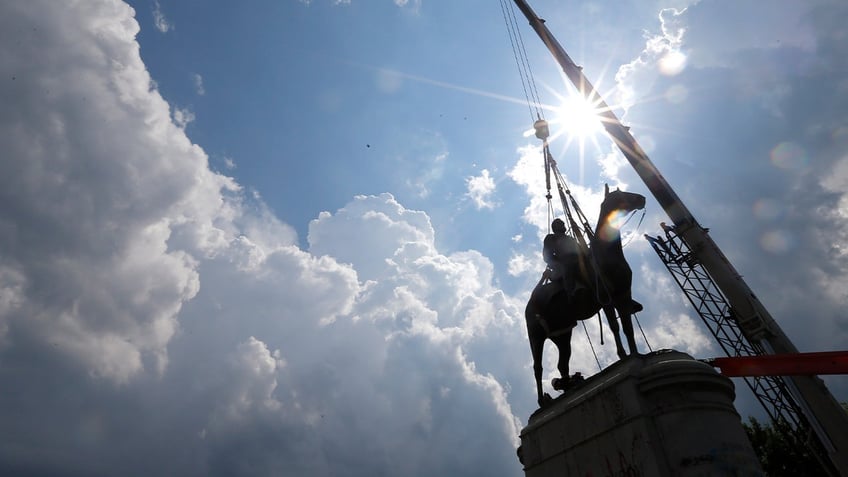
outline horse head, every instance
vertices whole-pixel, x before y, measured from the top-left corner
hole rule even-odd
[[[640,210],[644,208],[646,203],[646,197],[636,193],[621,191],[617,187],[615,191],[610,192],[608,184],[605,184],[605,197],[601,207],[602,212],[622,211],[628,213],[636,210]]]
[[[631,212],[644,209],[646,202],[645,196],[635,193],[622,191],[618,189],[610,191],[609,186],[605,183],[605,196],[600,209],[600,213],[596,230],[596,236],[601,240],[607,242],[615,242],[620,238],[619,233],[619,229],[625,217]]]

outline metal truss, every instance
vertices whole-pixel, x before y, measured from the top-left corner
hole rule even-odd
[[[734,357],[745,356],[759,356],[769,354],[759,342],[753,342],[745,336],[735,314],[724,296],[683,239],[676,235],[671,227],[662,224],[666,237],[645,235],[651,245],[706,326],[715,338],[727,356]],[[802,410],[789,388],[790,383],[779,376],[743,377],[746,383],[771,419],[777,425],[789,429],[797,443],[813,447],[821,462],[827,455]]]

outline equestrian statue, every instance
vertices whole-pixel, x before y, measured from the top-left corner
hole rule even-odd
[[[610,192],[607,185],[594,234],[589,234],[589,248],[581,247],[574,238],[566,233],[565,223],[560,219],[555,219],[552,224],[553,233],[544,238],[543,255],[548,267],[532,293],[525,310],[526,323],[531,350],[539,405],[543,407],[553,400],[542,388],[542,361],[545,339],[552,340],[559,350],[558,368],[561,378],[553,382],[555,388],[562,389],[568,386],[572,331],[578,321],[588,319],[603,310],[614,336],[618,357],[623,360],[627,355],[620,336],[616,312],[621,319],[630,354],[637,354],[631,315],[642,310],[642,305],[631,298],[632,272],[623,254],[619,224],[621,218],[631,212],[645,207],[645,196],[617,190]]]

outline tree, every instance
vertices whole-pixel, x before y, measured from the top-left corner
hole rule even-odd
[[[796,441],[789,425],[785,422],[781,421],[771,424],[763,424],[753,417],[749,417],[749,422],[743,426],[764,470],[765,474],[770,477],[817,477],[823,475],[822,467],[807,445]]]

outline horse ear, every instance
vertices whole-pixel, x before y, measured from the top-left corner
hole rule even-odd
[[[609,194],[609,187],[607,183],[605,183],[605,196]]]

